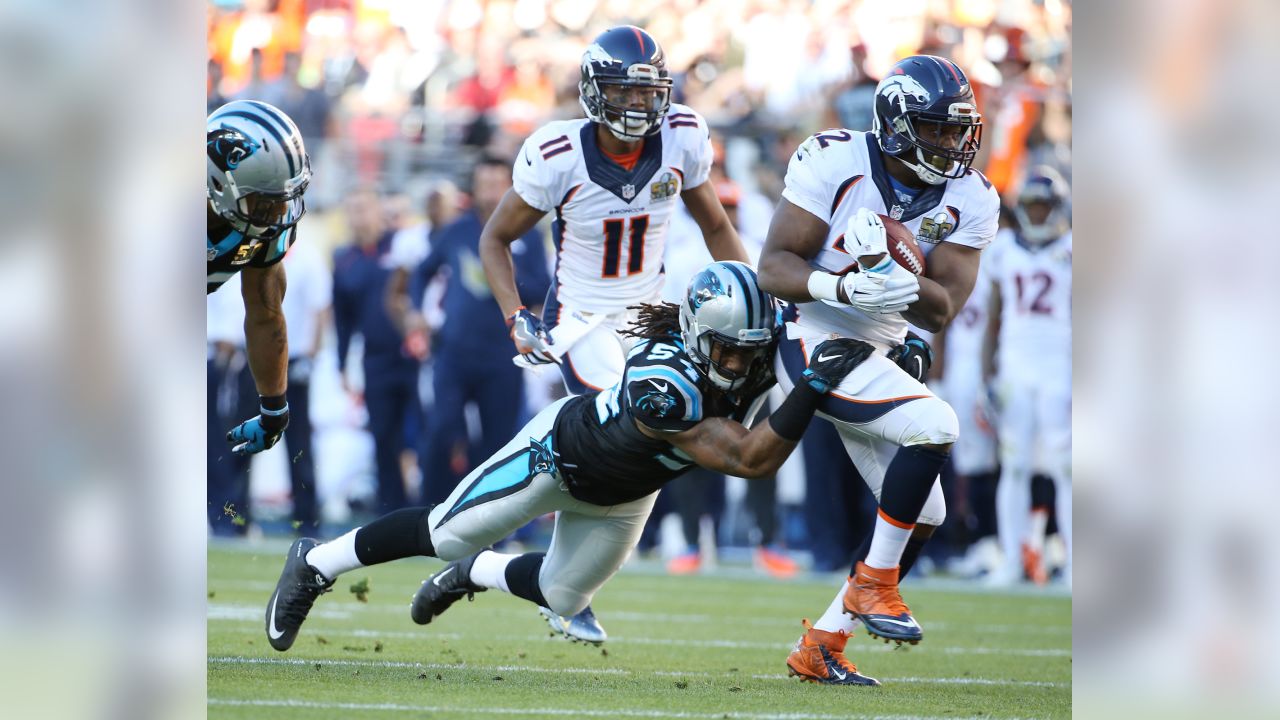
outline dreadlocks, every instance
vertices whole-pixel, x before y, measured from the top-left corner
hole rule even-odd
[[[643,339],[647,339],[667,337],[680,332],[679,311],[679,306],[673,303],[664,302],[659,304],[643,304],[628,306],[628,310],[634,309],[638,311],[638,318],[619,334],[626,336]]]

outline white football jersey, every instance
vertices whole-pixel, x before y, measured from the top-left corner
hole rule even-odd
[[[901,221],[913,232],[926,258],[939,242],[957,243],[981,250],[989,244],[997,231],[999,197],[989,181],[979,171],[971,170],[962,178],[920,191],[908,207],[899,205],[873,133],[834,129],[818,133],[801,144],[789,163],[782,197],[818,217],[830,227],[823,247],[809,263],[816,269],[834,273],[845,273],[856,261],[844,248],[844,235],[848,222],[862,206]],[[908,325],[900,314],[869,314],[850,306],[835,307],[819,301],[799,304],[799,324],[823,331],[893,345],[902,342]]]
[[[629,172],[605,156],[596,143],[595,125],[587,118],[549,123],[527,138],[514,164],[513,188],[530,207],[556,214],[553,233],[557,248],[555,279],[559,302],[574,309],[600,313],[615,313],[634,303],[654,300],[663,286],[662,261],[668,225],[680,193],[707,181],[713,157],[707,124],[702,117],[686,106],[673,104],[659,132],[646,138],[638,161]]]
[[[961,383],[978,386],[982,380],[981,359],[988,323],[990,296],[990,284],[982,280],[982,272],[980,268],[980,277],[966,303],[946,328],[944,351],[944,380],[950,394],[954,391],[954,385]],[[989,252],[984,252],[981,264],[986,265]]]
[[[982,279],[999,292],[1001,301],[1000,326],[996,358],[999,374],[1028,372],[1037,375],[1058,374],[1065,369],[1069,372],[1071,358],[1072,234],[1068,232],[1059,238],[1040,246],[1025,244],[1012,230],[1003,230],[982,259]]]

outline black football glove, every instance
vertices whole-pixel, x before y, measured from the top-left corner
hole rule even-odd
[[[846,338],[839,338],[825,341],[819,345],[809,358],[809,366],[802,375],[803,379],[814,389],[820,393],[825,394],[835,387],[852,371],[874,353],[874,347],[868,343],[859,340]]]
[[[271,448],[278,442],[289,423],[289,408],[282,395],[274,397],[261,397],[260,414],[242,423],[231,430],[226,437],[227,441],[233,444],[232,453],[241,456],[255,454]]]
[[[894,362],[916,380],[923,383],[927,377],[933,361],[933,352],[927,341],[909,330],[903,344],[895,346],[888,354],[888,358]]]

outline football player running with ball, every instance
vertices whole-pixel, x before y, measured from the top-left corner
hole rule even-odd
[[[493,588],[510,593],[566,617],[580,613],[634,549],[660,488],[695,465],[747,478],[772,475],[794,449],[823,397],[875,351],[869,343],[850,339],[826,340],[780,407],[765,420],[748,427],[775,381],[773,367],[782,323],[774,300],[760,289],[755,273],[745,263],[712,263],[694,276],[680,305],[644,305],[628,333],[638,341],[627,359],[621,380],[605,390],[562,399],[542,410],[504,447],[468,475],[442,505],[398,510],[325,544],[301,538],[290,548],[280,580],[266,608],[266,630],[272,648],[288,650],[315,601],[344,572],[406,557],[438,557],[452,562],[421,585],[410,606],[413,621],[430,624],[458,600]],[[511,555],[494,552],[487,547],[536,517],[555,511],[554,535],[548,551]]]
[[[579,89],[584,118],[551,122],[530,135],[513,164],[513,186],[485,226],[480,239],[480,255],[490,287],[509,323],[521,366],[557,363],[569,393],[581,394],[610,387],[620,378],[631,341],[621,333],[636,316],[629,307],[658,301],[664,281],[662,263],[667,230],[679,196],[699,226],[714,260],[748,262],[748,257],[708,177],[714,156],[706,122],[694,109],[671,103],[672,82],[662,48],[645,30],[632,26],[618,26],[601,33],[583,53]],[[520,304],[510,246],[551,211],[556,252],[555,276],[540,319]],[[589,608],[583,616],[563,619],[544,612],[553,628],[574,638],[598,643],[606,635]]]
[[[785,390],[822,355],[820,344],[834,337],[867,340],[879,350],[822,399],[818,412],[835,425],[851,458],[880,504],[873,533],[854,559],[849,578],[817,622],[802,636],[787,661],[792,674],[820,683],[873,685],[877,682],[858,674],[843,652],[849,634],[860,620],[873,637],[916,644],[924,634],[899,593],[898,584],[945,515],[944,497],[937,477],[959,430],[954,410],[884,354],[904,341],[908,322],[936,333],[963,307],[977,276],[980,252],[996,233],[999,198],[989,182],[971,166],[980,144],[981,118],[965,73],[948,59],[914,55],[898,62],[876,88],[873,131],[827,130],[808,138],[793,155],[760,262],[761,286],[793,304],[779,353],[779,379]],[[928,260],[923,274],[917,277],[886,255],[886,232],[879,213],[900,221],[914,234]]]
[[[245,309],[245,339],[249,366],[260,396],[260,414],[233,428],[226,437],[236,455],[256,454],[277,444],[289,422],[289,408],[286,399],[288,359],[285,318],[282,307],[287,278],[281,261],[296,238],[296,224],[304,213],[303,195],[311,179],[311,169],[300,132],[291,119],[271,104],[241,99],[220,107],[207,117],[207,293],[212,293],[238,272],[242,272],[242,292]]]

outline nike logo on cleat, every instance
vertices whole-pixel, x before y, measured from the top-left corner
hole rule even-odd
[[[839,357],[839,355],[820,355],[817,359],[818,362],[824,362],[830,360],[835,359]]]
[[[885,617],[876,617],[872,618],[877,622],[883,622],[890,623],[909,628],[919,628],[918,624],[913,620],[902,621]]]
[[[835,668],[831,668],[831,671],[834,676],[841,680],[846,679],[847,673]]]
[[[451,566],[445,570],[431,580],[432,583],[438,587],[442,587],[440,583],[443,578],[450,573],[456,569],[456,566]]]
[[[283,636],[284,632],[277,629],[275,622],[275,612],[278,599],[278,591],[272,600],[271,610],[269,614],[270,622],[269,620],[268,635],[273,640],[278,640]]]

